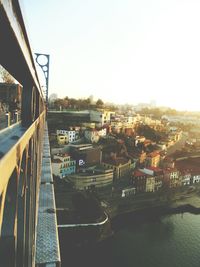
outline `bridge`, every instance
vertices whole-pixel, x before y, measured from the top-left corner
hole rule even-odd
[[[52,175],[51,170],[51,164],[46,117],[46,105],[45,100],[38,77],[22,14],[18,0],[0,0],[0,63],[23,87],[22,93],[21,120],[18,122],[0,131],[0,266],[8,267],[51,266],[60,266],[61,263],[57,227],[55,201]]]

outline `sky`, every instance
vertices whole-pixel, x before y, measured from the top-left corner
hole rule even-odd
[[[21,5],[29,38],[33,52],[50,54],[50,69],[49,94],[55,93],[60,97],[88,98],[91,94],[96,99],[100,98],[105,102],[112,102],[116,104],[129,104],[148,103],[154,100],[158,106],[167,106],[181,110],[200,110],[200,0],[194,0],[61,0],[20,0]]]

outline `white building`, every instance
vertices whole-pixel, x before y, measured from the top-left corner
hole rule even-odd
[[[107,111],[103,110],[105,111],[90,111],[90,120],[93,121],[94,121],[100,125],[98,126],[103,126],[103,125],[108,123],[108,125],[111,121],[111,115],[115,114],[115,112]]]
[[[69,143],[71,143],[75,141],[79,138],[79,132],[74,130],[57,130],[57,136],[60,134],[67,136],[68,138]]]
[[[72,175],[69,176],[70,181],[73,183],[75,188],[79,190],[83,190],[91,188],[96,188],[105,187],[113,184],[113,170],[111,169],[108,170],[104,169],[101,167],[102,168],[98,170],[94,169],[92,170],[86,169],[82,172]]]
[[[200,181],[200,174],[196,174],[194,175],[193,173],[192,180],[193,185],[195,183],[199,183]]]
[[[107,134],[107,128],[102,128],[102,129],[98,131],[100,137],[105,137]]]
[[[86,131],[85,129],[84,135],[87,141],[93,143],[97,143],[99,141],[100,135],[99,137],[99,132],[97,130],[93,129],[87,129]]]
[[[135,139],[135,144],[137,147],[138,143],[142,143],[147,139],[143,136],[136,136]]]
[[[124,122],[128,124],[133,124],[134,122],[134,117],[132,116],[128,116],[124,118]]]
[[[75,160],[71,160],[71,157],[67,154],[56,154],[58,155],[54,155],[54,159],[52,161],[52,171],[55,176],[59,176],[61,179],[64,178],[70,174],[72,174],[76,172],[76,162]]]

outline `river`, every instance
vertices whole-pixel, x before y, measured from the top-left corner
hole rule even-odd
[[[171,215],[150,219],[145,222],[140,220],[135,223],[128,224],[122,228],[117,230],[113,236],[101,243],[74,249],[61,245],[61,249],[63,257],[63,262],[62,266],[79,267],[77,266],[88,267],[113,267],[194,267],[200,267],[200,215],[195,215],[188,213],[183,214]]]

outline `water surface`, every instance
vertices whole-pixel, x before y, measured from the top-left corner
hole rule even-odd
[[[96,267],[100,266],[119,267],[200,267],[200,215],[195,215],[188,213],[183,214],[171,215],[144,222],[140,222],[128,224],[124,228],[117,231],[113,237],[97,245],[93,245],[88,247],[69,250],[69,254],[65,251],[65,261],[67,256],[68,260],[63,262],[63,266],[73,266]]]

